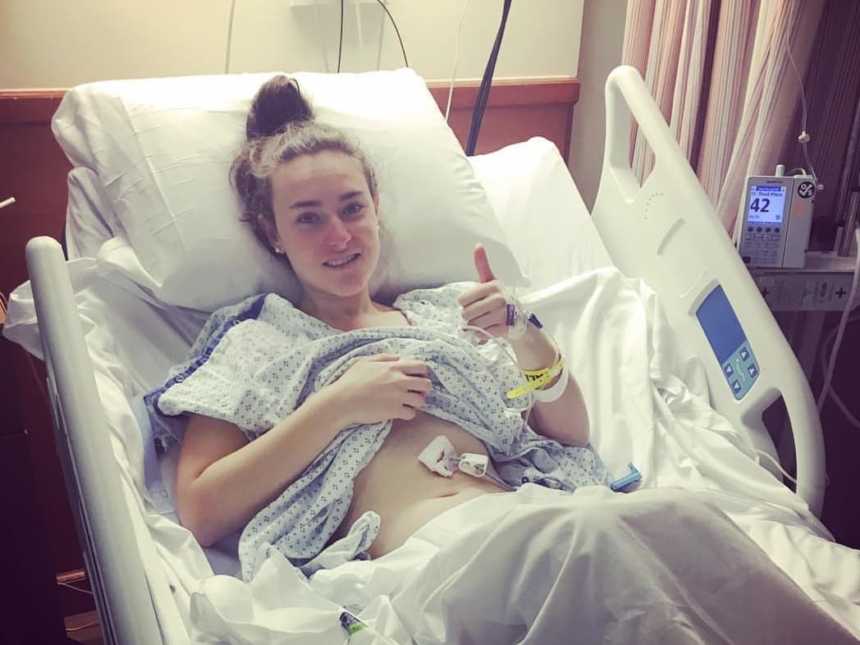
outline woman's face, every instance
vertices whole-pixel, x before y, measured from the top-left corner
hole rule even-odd
[[[301,156],[279,165],[271,178],[276,234],[275,244],[285,251],[295,273],[305,288],[339,296],[354,296],[366,288],[379,259],[380,251],[377,212],[378,198],[371,196],[361,161],[344,153],[332,151],[323,152]]]

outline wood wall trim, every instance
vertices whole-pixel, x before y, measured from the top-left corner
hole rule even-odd
[[[548,105],[573,105],[578,101],[580,88],[579,80],[571,77],[564,78],[500,79],[494,81],[487,102],[487,107],[502,107]],[[475,80],[456,82],[452,100],[452,108],[472,108],[475,104],[481,81]],[[430,91],[443,111],[446,107],[450,83],[442,81],[432,81],[427,83]]]
[[[35,89],[33,90],[0,90],[0,124],[7,125],[17,125],[49,123],[65,94],[65,89]]]
[[[556,144],[563,158],[568,159],[574,107],[579,98],[580,82],[571,76],[550,78],[501,79],[495,80],[489,95],[475,154],[484,154],[533,136],[542,136]],[[480,80],[456,82],[453,94],[449,124],[460,142],[464,146],[471,126],[472,112],[477,99]],[[449,90],[449,83],[442,81],[432,81],[428,86],[441,111],[445,113]]]
[[[578,101],[581,85],[576,78],[501,79],[494,81],[487,103],[488,107],[502,107],[548,105],[575,105]],[[35,123],[49,121],[67,90],[61,89],[0,90],[0,123],[12,124]],[[474,107],[481,81],[456,81],[452,99],[452,109],[469,109]],[[449,83],[442,81],[429,81],[428,88],[443,112],[447,104]]]

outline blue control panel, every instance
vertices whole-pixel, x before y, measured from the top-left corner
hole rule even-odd
[[[721,367],[724,378],[735,399],[739,400],[744,397],[758,377],[759,367],[749,342],[721,286],[717,286],[708,295],[696,311],[696,315]]]

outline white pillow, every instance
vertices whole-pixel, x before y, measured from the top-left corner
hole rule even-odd
[[[529,277],[531,291],[543,288],[565,278],[593,269],[611,265],[611,260],[565,162],[554,143],[544,138],[535,137],[523,142],[509,145],[495,152],[469,158],[474,170],[484,187],[500,224],[521,267]]]
[[[167,304],[211,310],[254,293],[272,290],[294,298],[298,288],[292,274],[258,242],[248,226],[239,220],[239,204],[228,180],[229,167],[243,140],[246,115],[253,95],[272,73],[99,82],[80,86],[67,93],[53,120],[53,132],[73,164],[93,169],[113,210],[111,228],[119,239],[103,258],[142,282]],[[380,190],[380,212],[389,235],[383,247],[383,263],[372,284],[375,295],[385,300],[410,289],[476,278],[471,254],[476,241],[488,248],[494,271],[511,285],[527,283],[493,214],[482,187],[422,79],[410,70],[333,75],[293,73],[321,121],[339,127],[358,140],[377,170]],[[127,267],[122,263],[129,257],[129,246],[137,261]]]

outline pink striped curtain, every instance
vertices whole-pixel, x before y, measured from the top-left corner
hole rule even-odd
[[[629,0],[622,62],[638,67],[708,194],[728,231],[734,230],[746,175],[772,172],[786,143],[801,84],[789,58],[789,49],[802,78],[825,0]],[[633,168],[643,182],[654,162],[641,137],[636,136],[632,159]]]
[[[622,62],[637,67],[648,85],[682,148],[689,158],[693,151],[696,124],[701,104],[708,30],[713,0],[651,0],[647,1],[629,0],[626,20],[624,49],[622,53]],[[633,145],[632,167],[642,181],[654,166],[653,154],[635,130],[630,134]]]

